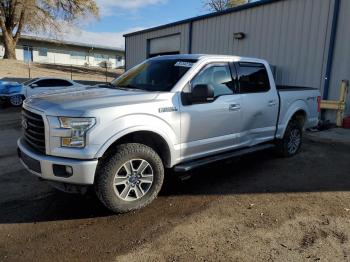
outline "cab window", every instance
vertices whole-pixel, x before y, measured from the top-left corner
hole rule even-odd
[[[234,86],[230,70],[228,64],[214,64],[206,67],[196,76],[194,78],[191,82],[191,86],[193,87],[197,85],[203,84],[210,85],[214,88],[214,98],[224,95],[230,95],[234,94],[233,89],[234,91]]]
[[[238,77],[239,87],[239,93],[253,93],[266,92],[270,90],[270,86],[268,74],[266,69],[264,65],[259,63],[241,62],[237,64]]]

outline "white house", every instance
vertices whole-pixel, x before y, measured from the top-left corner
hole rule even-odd
[[[119,48],[109,47],[89,44],[85,44],[73,42],[61,41],[33,36],[23,35],[19,41],[16,50],[17,59],[27,62],[57,64],[68,65],[93,66],[100,66],[108,62],[112,68],[117,68],[124,67],[125,61],[124,49]],[[2,41],[2,37],[0,34],[0,59],[3,58],[5,50]]]

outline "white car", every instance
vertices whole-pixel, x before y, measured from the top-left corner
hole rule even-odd
[[[85,86],[70,80],[60,78],[48,77],[43,77],[41,78],[34,78],[27,81],[21,84],[7,86],[3,92],[4,94],[0,94],[3,100],[9,101],[12,106],[21,106],[24,99],[34,95],[45,93],[65,92],[68,91],[81,90],[85,88]]]
[[[71,91],[71,89],[80,88],[84,87],[84,85],[74,82],[75,81],[59,78],[50,78],[47,77],[43,78],[35,78],[23,83],[25,93],[25,97],[29,97],[33,95],[50,92],[57,91]]]

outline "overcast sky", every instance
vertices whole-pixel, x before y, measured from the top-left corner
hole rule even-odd
[[[96,0],[100,10],[100,20],[84,21],[80,22],[77,28],[72,27],[68,27],[65,34],[61,39],[68,41],[72,41],[116,47],[124,47],[124,41],[123,34],[147,28],[172,22],[191,17],[207,13],[202,4],[202,0]]]

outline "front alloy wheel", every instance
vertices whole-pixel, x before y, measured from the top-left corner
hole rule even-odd
[[[132,159],[123,164],[121,168],[117,172],[114,179],[114,187],[116,195],[123,200],[128,201],[134,201],[139,199],[146,195],[150,189],[153,183],[153,170],[150,164],[146,160],[142,159]]]
[[[131,143],[118,145],[114,153],[102,160],[99,164],[97,171],[95,182],[95,188],[97,196],[106,207],[112,211],[118,213],[124,213],[144,207],[153,201],[157,196],[162,186],[164,178],[164,167],[161,159],[157,153],[151,148],[143,144]]]

